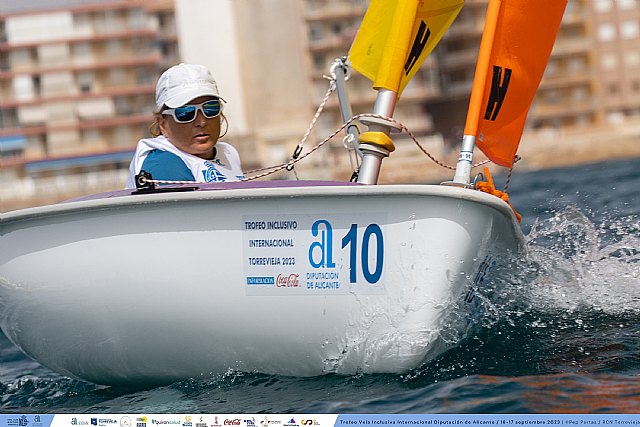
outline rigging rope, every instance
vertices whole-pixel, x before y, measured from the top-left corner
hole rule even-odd
[[[369,117],[387,120],[395,124],[399,129],[407,134],[424,154],[428,156],[433,162],[446,169],[455,170],[455,166],[450,166],[443,163],[438,160],[425,149],[407,127],[396,119],[377,114],[369,113],[362,113],[354,116],[344,123],[323,140],[314,146],[307,152],[294,158],[294,155],[288,162],[273,166],[246,172],[251,173],[261,171],[267,171],[260,174],[244,178],[239,181],[249,181],[265,177],[284,169],[291,170],[287,169],[312,154],[336,136],[354,121],[364,117]],[[161,184],[193,184],[193,181],[176,181],[145,179],[145,182]],[[485,160],[472,165],[473,168],[480,166],[489,162],[489,160]],[[305,136],[294,152],[295,153],[304,143],[309,135],[305,134]]]
[[[476,183],[476,189],[483,192],[493,195],[503,200],[510,206],[516,217],[518,222],[521,222],[522,217],[514,208],[510,203],[508,194],[506,193],[506,189],[503,191],[496,189],[494,183],[493,179],[489,171],[488,167],[484,166],[484,173],[488,181],[480,181]]]
[[[302,138],[295,148],[289,161],[278,165],[270,166],[252,170],[245,173],[250,174],[258,172],[263,172],[240,180],[241,181],[251,181],[265,177],[285,169],[294,173],[296,180],[300,180],[294,168],[295,164],[304,159],[316,151],[357,120],[364,117],[369,117],[381,119],[394,123],[401,132],[405,132],[425,155],[435,163],[444,168],[451,170],[456,170],[455,166],[447,165],[437,159],[425,149],[412,132],[401,122],[393,118],[371,113],[364,113],[355,115],[345,122],[327,137],[323,140],[314,146],[306,153],[302,154],[304,146],[317,122],[320,115],[324,109],[331,95],[336,89],[336,83],[335,78],[328,76],[322,76],[329,80],[329,86],[322,101],[319,105],[314,116],[309,125]],[[161,180],[150,179],[145,177],[140,177],[141,183],[158,184],[193,184],[193,181],[183,181]],[[349,146],[348,134],[343,140],[343,144],[347,150],[353,150]],[[510,181],[511,173],[513,169],[513,165],[511,166],[504,191],[506,192]],[[485,160],[470,166],[474,168],[490,162],[490,160]],[[517,155],[514,161],[514,165],[520,159]],[[352,178],[357,172],[357,167],[353,173]]]

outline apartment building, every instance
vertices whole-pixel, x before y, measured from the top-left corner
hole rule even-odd
[[[110,183],[111,189],[121,187],[131,151],[139,137],[146,135],[155,81],[162,70],[177,62],[203,63],[211,69],[227,102],[224,109],[230,125],[225,141],[233,143],[240,152],[245,170],[280,164],[290,158],[326,93],[331,62],[347,54],[368,4],[368,0],[174,0],[67,0],[67,9],[0,11],[0,178],[21,195],[59,183],[61,188],[72,188],[70,176],[75,178],[77,192],[91,192],[86,183]],[[590,130],[619,124],[640,116],[640,9],[639,0],[570,0],[545,74],[528,118],[525,135],[547,130]],[[466,0],[460,15],[403,93],[394,115],[416,135],[424,147],[448,164],[454,164],[464,125],[488,0]],[[433,171],[448,173],[425,157],[405,135],[393,136],[398,149],[385,162],[381,182],[426,181]],[[340,136],[295,167],[301,178],[348,179],[351,168]],[[376,94],[369,81],[353,70],[347,85],[354,114],[371,112]],[[307,151],[343,123],[335,94],[329,100],[305,146]],[[294,177],[283,172],[273,177]]]
[[[65,3],[65,8],[55,7],[56,2],[42,1],[8,7],[0,11],[0,178],[5,185],[0,201],[8,205],[12,199],[57,199],[74,194],[121,187],[125,170],[137,140],[148,134],[147,127],[151,120],[149,108],[153,106],[155,82],[162,71],[178,61],[177,38],[172,0],[104,0],[100,2],[75,0]]]
[[[618,123],[639,114],[640,100],[640,3],[636,0],[572,0],[568,3],[553,51],[527,121],[527,129],[557,129],[584,128]],[[453,127],[448,121],[452,114],[438,114],[437,110],[455,111],[454,116],[464,115],[474,74],[476,57],[482,31],[488,0],[467,0],[464,7],[454,25],[445,37],[436,53],[440,63],[442,94],[435,107],[427,107],[428,111],[437,116],[437,123],[444,123],[444,127],[437,130],[446,133],[446,127]]]

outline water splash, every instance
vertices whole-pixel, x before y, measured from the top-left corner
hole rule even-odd
[[[597,225],[588,219],[584,213],[574,207],[567,207],[545,222],[536,222],[527,238],[529,248],[527,258],[530,267],[534,268],[536,275],[530,286],[531,300],[544,307],[576,311],[588,309],[613,314],[620,314],[630,312],[640,313],[640,239],[637,231],[640,227],[637,218],[625,218]]]

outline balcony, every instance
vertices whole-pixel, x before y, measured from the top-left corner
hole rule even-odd
[[[44,135],[51,132],[60,132],[91,129],[112,128],[121,126],[140,125],[144,125],[150,123],[152,119],[150,112],[149,114],[142,114],[123,116],[110,117],[101,119],[83,121],[71,124],[57,125],[45,125],[26,127],[4,128],[0,129],[0,137],[8,137],[17,135],[32,136]]]
[[[105,90],[89,93],[82,93],[67,95],[47,97],[43,98],[39,96],[29,100],[17,100],[11,97],[4,97],[0,99],[0,109],[15,108],[36,105],[49,102],[74,101],[86,100],[95,98],[114,97],[151,94],[155,93],[155,85],[144,85],[146,86],[124,87],[117,87]]]
[[[304,17],[307,22],[311,22],[360,17],[364,17],[366,11],[366,7],[356,4],[342,3],[344,4],[327,4],[322,7],[317,8],[309,7],[304,13]]]
[[[540,102],[536,102],[535,101],[530,113],[536,120],[540,120],[554,118],[572,117],[594,112],[596,108],[593,100],[587,100],[582,102],[561,102],[553,104],[544,104]]]
[[[68,72],[91,71],[116,68],[129,68],[148,65],[159,65],[162,59],[159,54],[154,54],[143,56],[131,56],[127,58],[119,58],[110,60],[98,59],[91,63],[78,65],[71,65],[63,67],[55,67],[35,68],[13,72],[12,71],[4,72],[0,72],[0,80],[5,79],[10,79],[18,75],[40,75],[50,73]]]

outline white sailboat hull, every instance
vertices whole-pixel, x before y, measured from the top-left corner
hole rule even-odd
[[[63,374],[102,384],[160,384],[193,377],[217,375],[236,370],[295,376],[311,376],[329,373],[401,373],[415,368],[446,349],[438,337],[451,310],[457,310],[472,286],[480,284],[487,265],[506,251],[518,251],[523,239],[509,206],[494,196],[467,189],[429,185],[335,186],[249,188],[126,196],[74,202],[1,214],[0,220],[0,325],[7,336],[30,357]]]

